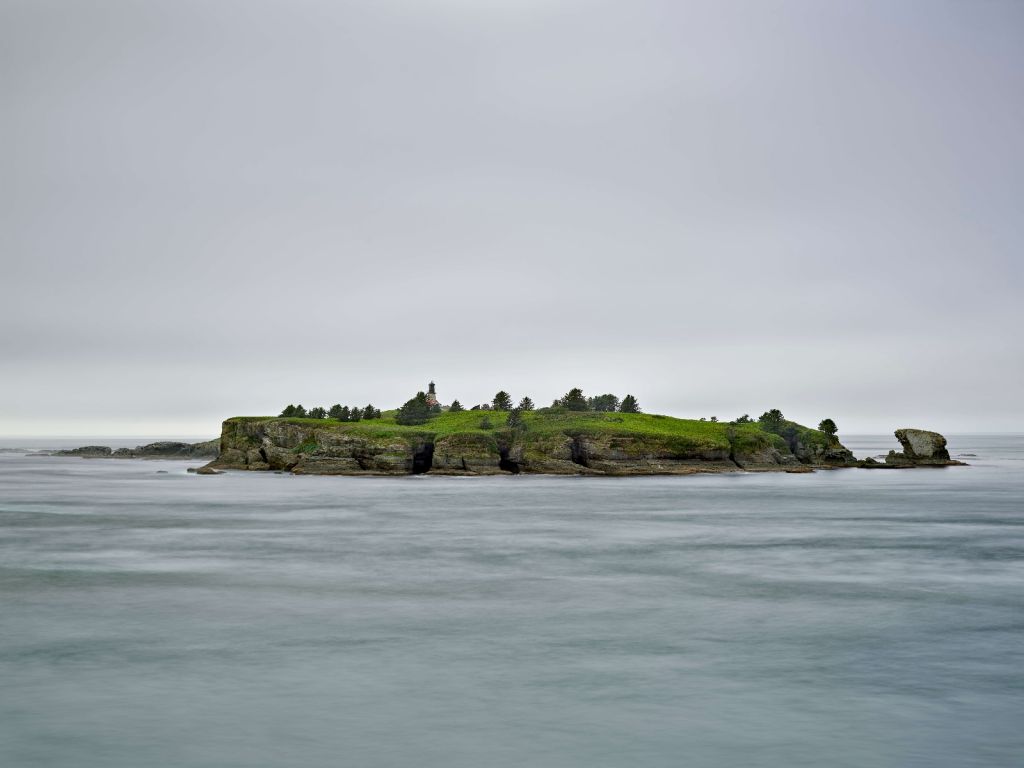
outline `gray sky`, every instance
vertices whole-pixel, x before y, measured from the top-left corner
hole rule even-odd
[[[775,407],[808,424],[830,415],[846,433],[918,426],[946,431],[1024,429],[1021,254],[1024,190],[1024,4],[1015,2],[573,2],[446,0],[341,2],[0,0],[0,435],[214,435],[227,415],[276,413],[287,402],[398,405],[435,377],[441,399],[475,404],[502,388],[545,404],[570,387],[636,394],[646,411],[726,419]]]

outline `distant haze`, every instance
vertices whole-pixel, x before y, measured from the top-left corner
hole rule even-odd
[[[440,400],[488,401],[500,387],[545,405],[569,388],[637,395],[645,411],[726,419],[775,407],[806,424],[831,416],[845,433],[917,426],[946,431],[1024,430],[1024,278],[1021,259],[1024,189],[1024,4],[1016,2],[474,2],[470,0],[333,2],[0,0],[0,435],[214,435],[227,415],[277,413],[286,403],[396,406],[435,378]]]

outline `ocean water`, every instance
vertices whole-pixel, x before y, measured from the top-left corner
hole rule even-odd
[[[0,453],[0,765],[82,768],[400,766],[852,766],[1024,766],[1024,435],[951,437],[953,454],[975,454],[963,468],[612,479],[526,477],[369,479],[250,474],[198,477],[184,472],[190,462],[89,460]],[[844,439],[861,456],[896,447],[890,436]]]

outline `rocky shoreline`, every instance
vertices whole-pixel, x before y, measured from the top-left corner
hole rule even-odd
[[[775,439],[737,441],[732,439],[721,445],[681,446],[671,441],[619,434],[561,434],[525,439],[521,436],[462,433],[441,437],[356,433],[331,424],[311,426],[270,418],[266,419],[230,419],[224,422],[221,438],[198,443],[162,441],[136,447],[115,449],[99,445],[47,452],[43,455],[97,459],[213,459],[201,467],[188,469],[199,474],[219,474],[226,470],[289,472],[295,474],[367,476],[401,476],[417,474],[468,476],[531,474],[594,476],[632,476],[738,472],[775,472],[802,473],[843,468],[894,469],[941,467],[965,464],[950,458],[944,435],[920,429],[900,428],[893,433],[903,449],[890,451],[883,461],[857,458],[837,440],[825,445],[795,437],[788,442]]]
[[[113,449],[108,446],[92,445],[73,449],[39,452],[35,455],[45,455],[65,457],[135,459],[168,459],[213,458],[220,455],[220,438],[211,440],[198,443],[188,443],[169,441],[161,441],[131,448],[121,448]]]
[[[884,463],[871,459],[859,460],[837,441],[827,446],[794,439],[790,445],[766,438],[760,442],[729,442],[719,445],[682,446],[668,439],[616,434],[564,434],[533,437],[463,433],[434,438],[384,434],[355,433],[330,424],[311,426],[278,419],[232,419],[224,422],[219,456],[204,467],[204,473],[231,470],[290,472],[294,474],[395,476],[428,473],[437,475],[474,476],[521,474],[606,476],[678,475],[748,471],[802,473],[822,469],[857,467],[874,469],[947,466],[962,464],[949,458],[944,436],[916,428],[895,431],[903,451],[892,451]]]

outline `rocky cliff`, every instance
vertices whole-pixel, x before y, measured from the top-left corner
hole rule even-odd
[[[902,446],[902,451],[891,450],[885,460],[886,465],[895,466],[939,466],[960,465],[964,463],[951,459],[946,446],[946,440],[944,436],[936,432],[907,428],[900,428],[893,433]]]
[[[643,414],[530,414],[524,429],[479,428],[480,415],[445,414],[420,427],[402,427],[386,420],[345,424],[329,420],[239,417],[224,421],[218,458],[207,466],[214,469],[275,470],[299,474],[400,475],[423,473],[458,475],[487,475],[527,473],[582,475],[642,475],[740,471],[771,471],[804,472],[819,468],[856,465],[851,453],[840,444],[802,426],[792,440],[764,431],[754,424],[734,425],[690,421]],[[504,413],[488,415],[499,425],[504,423]]]

